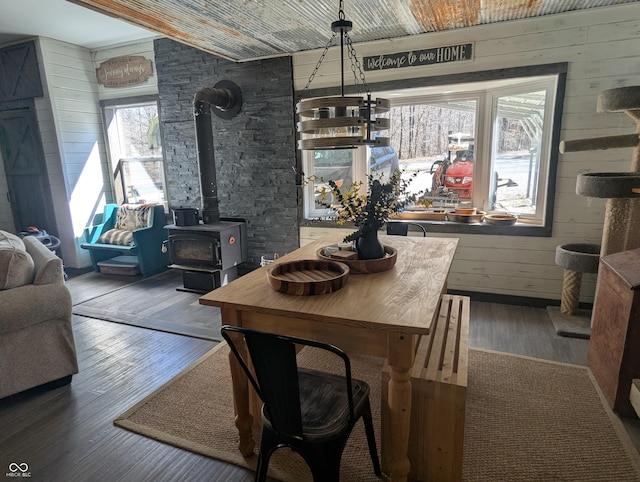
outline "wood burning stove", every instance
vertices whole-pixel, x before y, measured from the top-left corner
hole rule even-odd
[[[205,293],[230,282],[238,276],[237,265],[246,260],[246,223],[242,220],[234,220],[227,218],[216,223],[187,226],[178,226],[174,224],[165,226],[168,231],[168,247],[171,264],[169,268],[182,270],[184,290],[201,293]]]
[[[244,220],[232,218],[221,218],[219,212],[211,114],[224,119],[230,119],[240,112],[242,101],[242,93],[234,82],[222,80],[212,88],[204,88],[196,92],[193,101],[199,175],[200,179],[202,210],[202,223],[198,222],[197,209],[183,208],[174,209],[175,224],[164,226],[168,231],[168,246],[171,264],[169,268],[182,270],[184,290],[205,293],[228,283],[238,277],[237,266],[245,260],[247,251],[246,224]]]

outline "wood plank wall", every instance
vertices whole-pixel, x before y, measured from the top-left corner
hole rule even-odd
[[[640,9],[636,3],[473,27],[438,33],[426,34],[394,40],[355,45],[359,57],[473,42],[475,50],[474,61],[371,72],[365,73],[368,84],[402,78],[413,78],[560,62],[569,62],[561,139],[576,139],[588,137],[635,133],[636,125],[626,114],[596,113],[597,97],[601,91],[622,86],[640,85],[640,54],[638,50],[638,32],[640,28]],[[475,235],[459,235],[460,241],[449,279],[450,289],[560,300],[563,270],[555,264],[555,247],[570,242],[601,243],[605,200],[583,198],[574,193],[578,173],[593,171],[630,171],[632,149],[614,149],[560,155],[559,161],[552,237],[543,238]],[[313,83],[313,89],[339,85],[339,49],[332,48]],[[319,50],[293,55],[295,89],[302,89],[319,56]],[[580,301],[592,302],[595,290],[595,275],[584,274]],[[321,228],[302,227],[301,241],[322,236]],[[429,230],[431,236],[451,236],[437,233],[436,227]]]
[[[102,61],[114,57],[128,55],[142,55],[153,60],[153,42],[149,41],[96,51],[51,39],[42,37],[38,39],[40,50],[39,61],[45,89],[45,96],[36,100],[36,104],[56,213],[56,219],[62,242],[61,248],[66,267],[81,268],[90,265],[89,253],[78,246],[84,241],[82,229],[93,218],[96,208],[100,211],[104,203],[112,201],[104,197],[103,179],[110,180],[112,176],[108,165],[103,134],[103,122],[99,101],[105,99],[121,98],[157,93],[157,78],[155,74],[143,84],[123,89],[107,89],[97,83],[95,70]]]
[[[100,157],[104,155],[104,144],[102,140],[102,124],[97,94],[95,75],[90,51],[84,48],[40,36],[38,40],[40,50],[41,74],[44,86],[44,96],[36,100],[36,105],[59,233],[61,238],[61,251],[66,265],[70,267],[82,266],[90,262],[87,252],[79,248],[83,227],[87,224],[97,200],[90,198],[88,193],[99,193],[91,196],[101,196],[103,191],[102,172]]]

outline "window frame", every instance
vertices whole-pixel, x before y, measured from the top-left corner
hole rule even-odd
[[[491,118],[489,125],[493,126],[497,118],[497,103],[500,98],[510,95],[516,95],[525,91],[544,90],[546,94],[543,125],[548,125],[553,122],[551,105],[555,105],[555,98],[557,90],[558,78],[550,77],[546,79],[534,80],[511,86],[494,89],[487,93],[487,101],[490,106]],[[546,215],[546,204],[548,200],[548,183],[538,182],[536,197],[545,199],[545,205],[541,209],[537,209],[535,214],[522,214],[518,216],[522,222],[528,222],[534,225],[540,226],[544,225],[543,220]],[[551,147],[551,143],[553,124],[552,129],[543,131],[540,147],[540,158],[548,158],[550,162],[540,162],[539,180],[548,179],[550,173]],[[488,154],[493,160],[497,131],[492,127],[491,132],[487,133],[488,149]]]
[[[155,104],[157,108],[158,126],[160,130],[160,137],[162,140],[162,128],[160,103],[158,95],[145,95],[141,96],[136,96],[102,100],[100,102],[103,124],[103,132],[105,143],[105,150],[107,158],[107,165],[105,169],[108,174],[105,184],[105,188],[108,188],[107,198],[111,198],[115,203],[120,204],[128,201],[126,193],[121,193],[122,189],[116,185],[114,178],[115,171],[114,170],[120,161],[112,159],[111,148],[108,130],[109,128],[108,122],[107,109],[112,109],[132,107],[148,104]],[[123,159],[134,161],[157,159],[162,163],[163,187],[164,199],[163,203],[165,212],[168,212],[169,200],[168,195],[167,174],[165,150],[163,145],[161,154],[152,158],[142,157],[129,157]]]
[[[447,85],[470,83],[507,79],[530,78],[552,75],[557,77],[552,102],[545,104],[545,123],[549,117],[551,124],[548,146],[549,154],[544,213],[544,224],[540,225],[519,224],[512,226],[501,226],[485,224],[473,224],[419,221],[411,221],[426,225],[429,232],[484,234],[549,237],[552,235],[552,231],[560,135],[567,76],[568,62],[498,69],[409,79],[394,80],[368,84],[372,93],[423,87],[441,87],[445,89]],[[312,219],[307,216],[304,197],[300,223],[304,225],[336,226],[334,221],[323,219]],[[305,92],[305,97],[315,97],[339,94],[336,87],[315,89]],[[298,150],[297,161],[297,169],[304,173],[303,154]],[[345,94],[357,94],[357,88],[353,86],[345,86]],[[478,118],[476,127],[477,131],[485,122]],[[492,109],[487,109],[485,104],[485,117],[492,113]],[[477,136],[485,134],[478,131]]]

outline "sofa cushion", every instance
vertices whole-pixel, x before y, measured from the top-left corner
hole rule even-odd
[[[133,235],[131,231],[122,229],[111,229],[102,234],[98,239],[98,243],[109,244],[125,245],[129,245],[133,244]]]
[[[33,283],[34,271],[34,262],[30,255],[26,252],[24,244],[20,238],[15,235],[4,231],[0,231],[0,290],[10,289]]]

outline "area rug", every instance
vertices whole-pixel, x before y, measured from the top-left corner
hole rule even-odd
[[[640,481],[639,457],[621,423],[606,405],[587,368],[482,350],[472,349],[469,355],[470,364],[465,429],[463,477],[465,481],[577,481]],[[223,342],[175,378],[127,411],[114,422],[118,426],[181,448],[254,470],[257,457],[243,459],[236,448],[238,438],[234,420],[228,362],[228,347]],[[341,481],[375,481],[362,424],[358,423],[350,439],[342,460]],[[369,381],[372,389],[371,398],[378,444],[380,440],[379,415],[381,358],[352,355],[353,376]],[[270,476],[283,481],[310,480],[310,473],[300,457],[286,449],[279,449],[270,462]],[[327,364],[326,357],[318,357],[304,349],[301,364],[325,370],[336,370]],[[253,435],[259,441],[259,432]]]
[[[151,277],[145,278],[74,305],[72,309],[73,314],[146,328],[216,341],[220,341],[221,316],[218,308],[199,304],[200,294],[182,291],[183,284],[181,274],[172,269]]]

